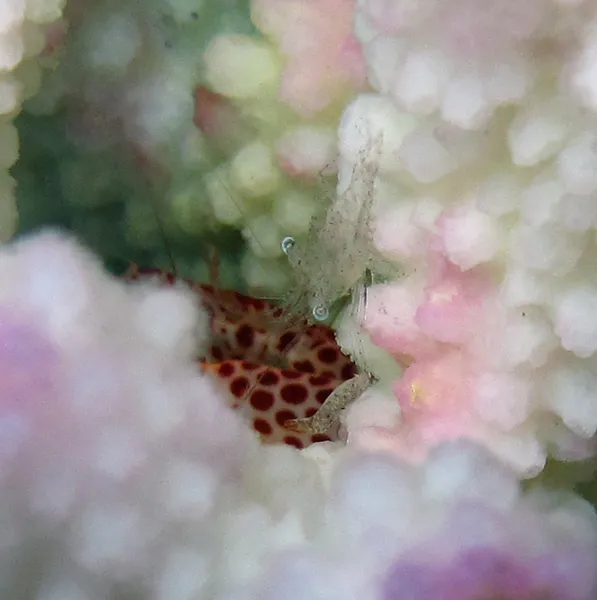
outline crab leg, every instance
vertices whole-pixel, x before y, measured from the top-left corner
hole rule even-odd
[[[306,418],[289,420],[284,423],[284,427],[292,431],[299,432],[307,432],[313,435],[326,434],[337,419],[340,413],[359,397],[365,391],[370,387],[374,380],[368,373],[361,373],[339,385],[326,400],[317,412],[311,417]]]

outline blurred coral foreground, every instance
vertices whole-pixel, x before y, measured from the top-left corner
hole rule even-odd
[[[591,600],[597,599],[597,270],[597,0],[251,0],[0,0],[0,599],[15,600]],[[183,283],[165,287],[151,280],[129,284],[104,267],[115,256],[165,269],[172,258],[181,276],[206,282],[210,268],[204,254],[213,244],[219,248],[221,283],[264,298],[282,298],[303,317],[331,322],[343,350],[372,384],[345,409],[337,405],[335,439],[303,448],[263,444],[216,377],[197,367],[197,357],[213,343],[210,316],[197,293]],[[280,325],[271,318],[254,328],[266,337]]]

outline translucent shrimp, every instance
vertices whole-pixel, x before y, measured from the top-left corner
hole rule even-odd
[[[359,159],[345,188],[339,183],[336,198],[327,209],[313,219],[307,239],[300,243],[288,236],[282,240],[282,249],[288,257],[296,285],[288,300],[291,312],[306,315],[312,321],[323,321],[329,318],[334,304],[343,299],[349,303],[342,316],[343,322],[348,324],[349,335],[347,341],[353,360],[360,370],[357,374],[335,389],[314,416],[289,421],[284,425],[293,431],[320,434],[328,432],[343,410],[365,392],[376,380],[368,367],[361,340],[360,326],[366,307],[368,289],[375,277],[373,271],[378,270],[387,275],[388,271],[395,273],[398,268],[379,256],[373,242],[373,227],[375,196],[375,185],[378,174],[382,139],[377,138],[359,153]]]
[[[295,240],[291,237],[285,237],[282,241],[282,248],[288,258],[293,278],[293,288],[289,293],[286,303],[291,314],[300,314],[316,322],[326,321],[330,317],[334,303],[343,298],[350,297],[354,289],[359,286],[366,271],[375,271],[384,260],[380,256],[373,243],[373,233],[375,194],[375,183],[378,175],[382,138],[378,137],[366,148],[361,150],[358,161],[346,183],[340,178],[335,198],[326,209],[314,216],[305,240]]]

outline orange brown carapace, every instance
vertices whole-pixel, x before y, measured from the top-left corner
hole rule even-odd
[[[222,383],[230,393],[232,407],[242,411],[264,443],[283,443],[302,448],[315,442],[329,440],[329,435],[290,430],[284,425],[289,421],[313,416],[333,391],[356,374],[356,365],[339,349],[333,330],[326,326],[292,322],[292,326],[285,323],[283,310],[264,300],[249,297],[237,292],[217,290],[214,286],[186,281],[199,295],[210,316],[211,345],[206,356],[202,356],[199,361],[204,371]],[[173,285],[178,281],[174,275],[160,270],[139,270],[134,266],[125,277],[129,280],[144,278],[156,278],[164,284]]]

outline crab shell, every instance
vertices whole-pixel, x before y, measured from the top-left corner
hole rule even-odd
[[[198,357],[199,364],[205,373],[214,378],[227,390],[231,406],[241,412],[259,436],[263,443],[284,443],[300,448],[336,437],[333,431],[325,435],[289,430],[284,424],[289,421],[313,416],[333,391],[342,383],[352,378],[356,372],[356,366],[341,350],[336,341],[334,331],[323,325],[309,325],[305,322],[285,321],[283,310],[266,301],[231,291],[222,291],[210,285],[185,281],[199,296],[210,317],[211,344],[207,355]],[[135,267],[125,277],[130,281],[151,278],[165,285],[175,285],[179,281],[173,274],[158,270],[140,270]]]

